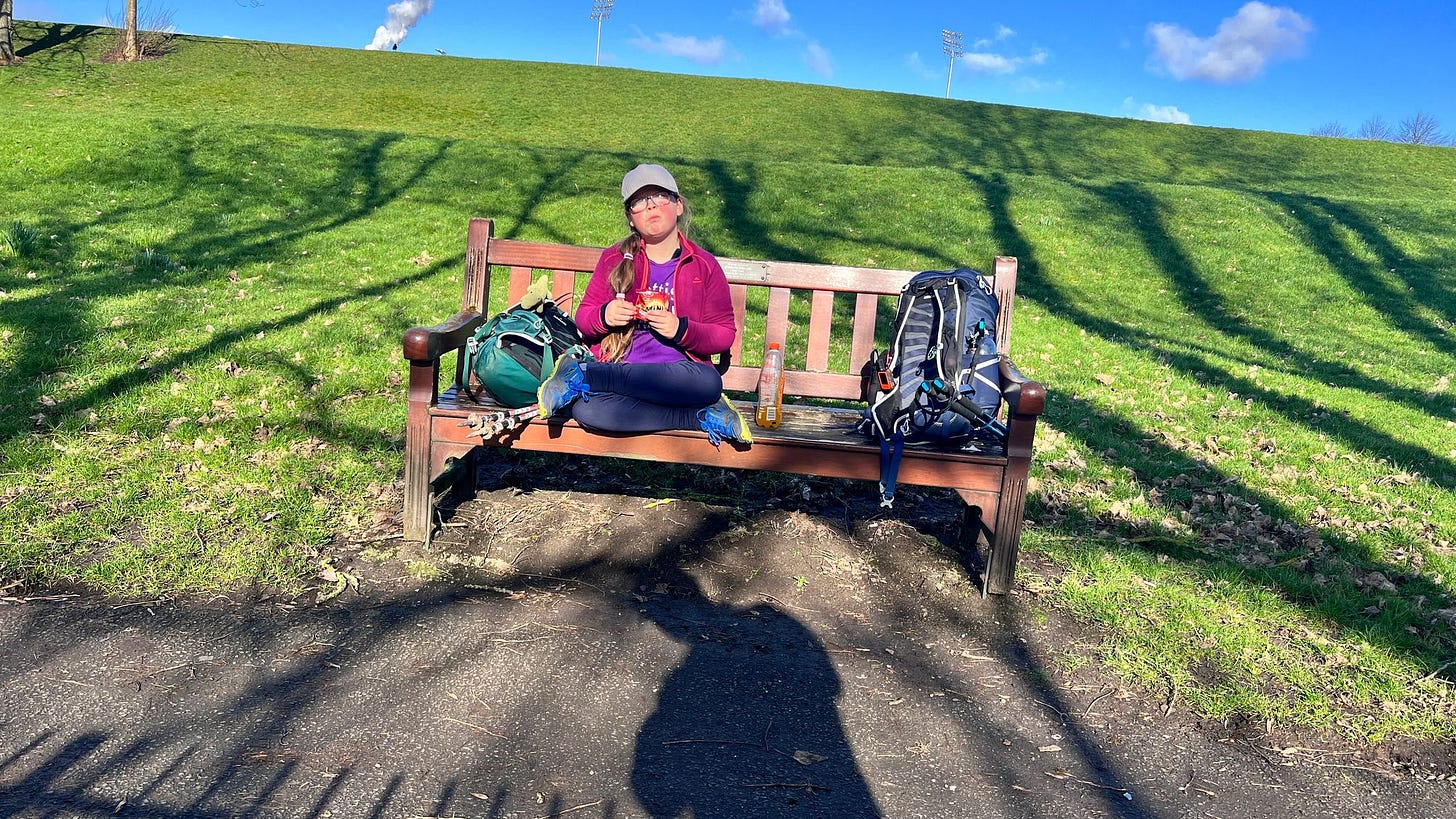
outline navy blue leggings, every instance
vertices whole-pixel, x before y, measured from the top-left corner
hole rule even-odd
[[[686,361],[650,363],[610,363],[583,361],[580,365],[591,392],[572,403],[572,416],[581,426],[597,431],[624,432],[651,432],[672,429],[700,429],[697,412],[717,402],[722,392],[722,380],[717,370],[708,363]]]

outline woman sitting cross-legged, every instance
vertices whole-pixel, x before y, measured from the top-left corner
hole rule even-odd
[[[592,344],[595,362],[573,355],[561,356],[552,375],[538,390],[539,414],[545,418],[570,407],[573,419],[590,430],[617,432],[652,432],[671,429],[702,429],[716,446],[725,438],[747,444],[753,440],[747,423],[722,393],[721,376],[708,359],[730,349],[737,334],[729,289],[720,262],[685,236],[691,213],[671,174],[659,165],[639,165],[625,175],[620,189],[630,235],[602,252],[574,317],[584,340]]]

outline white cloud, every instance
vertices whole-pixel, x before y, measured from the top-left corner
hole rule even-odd
[[[826,79],[832,78],[833,72],[832,62],[829,53],[817,42],[810,42],[805,49],[804,56],[805,64],[816,74]]]
[[[918,52],[912,52],[905,57],[904,62],[905,66],[912,73],[926,80],[935,80],[942,76],[941,71],[927,66],[923,59]]]
[[[977,39],[973,45],[973,50],[983,50],[990,47],[993,43],[1009,39],[1015,35],[1015,31],[1003,24],[998,24],[995,32],[993,36],[989,38]]]
[[[971,70],[979,73],[996,74],[1003,74],[1015,72],[1015,66],[1012,59],[999,55],[984,53],[967,53],[962,58],[962,62]]]
[[[1139,105],[1132,96],[1124,98],[1122,105],[1122,115],[1136,119],[1157,122],[1188,125],[1192,124],[1190,116],[1173,105],[1158,105],[1147,103]]]
[[[1259,76],[1270,62],[1302,56],[1307,38],[1314,26],[1307,18],[1286,7],[1272,7],[1256,0],[1243,5],[1234,17],[1224,19],[1212,37],[1200,38],[1181,26],[1171,23],[1152,23],[1147,30],[1154,47],[1152,62],[1178,80],[1196,79],[1219,83],[1245,83]]]
[[[1171,105],[1162,106],[1150,104],[1143,104],[1139,110],[1137,118],[1148,121],[1188,125],[1192,123],[1190,116],[1176,107]]]
[[[1022,77],[1015,80],[1012,87],[1018,92],[1027,93],[1053,92],[1064,90],[1065,82],[1061,80],[1045,81],[1039,80],[1029,77]]]
[[[1015,57],[985,52],[971,52],[962,56],[961,61],[971,71],[983,74],[1012,74],[1025,67],[1044,65],[1049,54],[1044,50],[1037,50],[1026,56]]]
[[[716,36],[705,40],[692,36],[683,37],[660,32],[655,39],[642,35],[632,39],[631,44],[640,49],[650,52],[685,58],[703,65],[716,65],[722,62],[729,50],[724,38]]]
[[[753,15],[753,24],[772,36],[784,36],[794,33],[790,26],[791,16],[781,0],[758,0]]]

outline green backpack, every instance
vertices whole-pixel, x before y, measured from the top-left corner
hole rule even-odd
[[[490,318],[466,343],[466,391],[472,400],[480,400],[471,388],[469,374],[473,373],[481,385],[497,403],[514,408],[526,407],[537,402],[538,386],[554,372],[556,358],[571,351],[588,359],[591,353],[583,344],[575,323],[548,298],[529,308],[518,304]]]

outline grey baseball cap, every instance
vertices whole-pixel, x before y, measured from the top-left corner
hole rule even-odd
[[[639,191],[646,187],[655,186],[666,190],[676,195],[680,195],[679,189],[671,173],[661,166],[653,164],[640,164],[624,176],[621,187],[623,202],[627,202]]]

